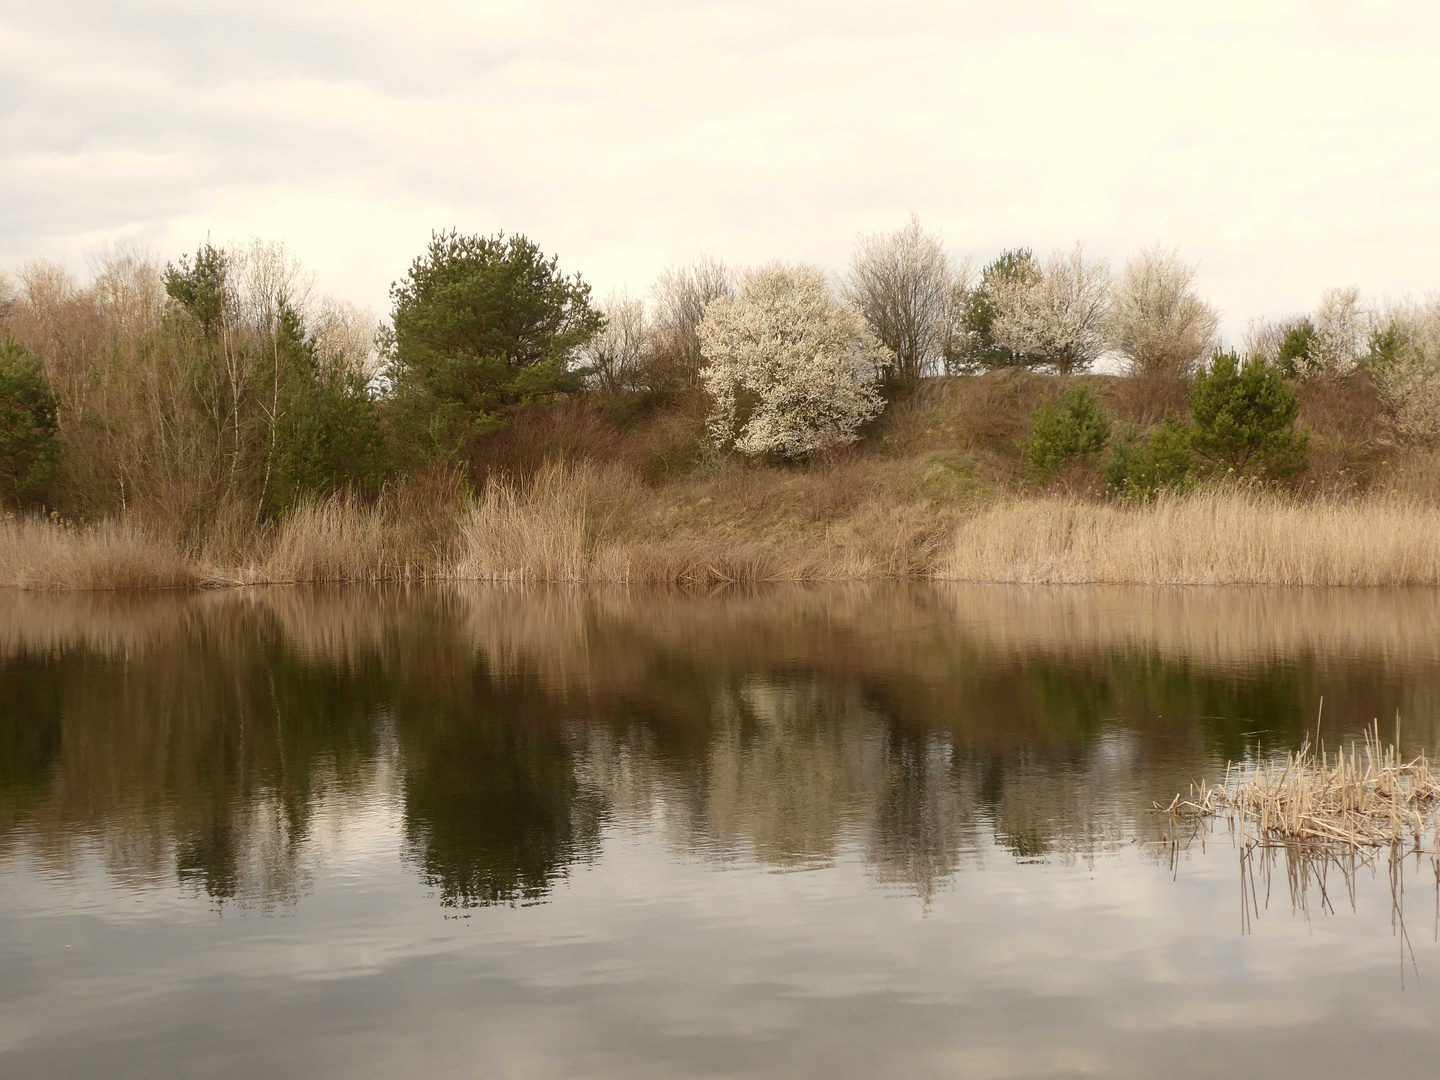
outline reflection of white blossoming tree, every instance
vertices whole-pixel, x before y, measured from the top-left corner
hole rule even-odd
[[[858,439],[858,429],[884,407],[874,378],[894,361],[857,311],[839,301],[819,268],[773,264],[746,273],[737,296],[718,298],[708,306],[699,330],[707,366],[701,374],[711,402],[709,425],[715,444],[749,454],[771,454],[794,459]]]

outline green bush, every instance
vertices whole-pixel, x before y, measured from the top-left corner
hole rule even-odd
[[[1316,330],[1312,322],[1307,318],[1290,328],[1286,333],[1279,347],[1275,365],[1285,374],[1292,377],[1302,372],[1309,357],[1316,338]]]
[[[1299,403],[1295,389],[1282,372],[1254,356],[1242,364],[1235,353],[1217,353],[1208,368],[1197,375],[1191,394],[1191,411],[1195,427],[1190,444],[1197,454],[1221,467],[1228,467],[1239,475],[1286,476],[1304,468],[1308,434],[1294,430]]]
[[[57,401],[38,363],[21,344],[8,334],[0,342],[0,502],[20,507],[33,503],[41,497],[52,476],[59,453]]]
[[[1032,430],[1023,447],[1024,459],[1029,470],[1038,478],[1043,479],[1052,475],[1069,461],[1095,454],[1102,450],[1110,436],[1111,422],[1092,391],[1083,386],[1074,388],[1038,408],[1033,417]]]
[[[314,344],[292,307],[282,302],[276,341],[276,357],[280,371],[279,405],[273,437],[266,502],[272,511],[284,511],[311,495],[329,494],[343,489],[366,495],[376,495],[386,473],[386,453],[376,407],[361,376],[341,365],[323,366],[317,360]]]
[[[1112,491],[1132,498],[1149,499],[1162,490],[1181,489],[1189,483],[1193,474],[1194,462],[1191,450],[1192,430],[1167,416],[1162,425],[1142,437],[1133,429],[1114,445],[1105,467],[1106,481]]]

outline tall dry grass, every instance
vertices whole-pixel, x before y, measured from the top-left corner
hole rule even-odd
[[[42,590],[145,589],[194,587],[202,581],[201,571],[176,544],[150,534],[134,521],[112,520],[93,526],[81,526],[41,517],[0,517],[0,587]]]
[[[674,523],[663,495],[645,487],[634,473],[618,466],[549,462],[526,483],[491,477],[480,501],[467,512],[459,526],[458,556],[444,573],[457,579],[520,582],[592,582],[699,585],[741,582],[835,580],[912,576],[924,566],[914,558],[915,537],[924,531],[910,506],[867,507],[843,526],[795,536],[733,523],[718,514],[702,525]]]
[[[448,568],[448,576],[472,580],[523,582],[711,583],[750,580],[791,580],[817,576],[817,566],[800,552],[786,553],[764,542],[727,535],[723,528],[703,535],[666,529],[656,518],[654,500],[633,475],[616,467],[550,462],[525,485],[491,477],[480,500],[461,521],[458,559]]]
[[[374,506],[342,495],[302,504],[277,524],[259,545],[260,557],[245,565],[213,573],[206,584],[350,583],[424,579],[433,576],[442,554],[439,549],[424,540],[384,502]]]
[[[1440,584],[1440,506],[1396,493],[1349,501],[1294,499],[1256,492],[1212,490],[1142,505],[1095,503],[1065,496],[996,503],[953,525],[955,508],[870,496],[831,521],[810,522],[799,515],[732,518],[733,499],[703,510],[708,498],[678,507],[673,490],[648,487],[624,466],[551,463],[523,483],[492,477],[478,500],[455,490],[396,491],[374,503],[338,496],[302,505],[278,523],[240,528],[218,515],[198,544],[189,547],[131,517],[83,527],[38,517],[0,520],[0,586],[73,590],[448,579],[495,581],[705,585],[742,582],[933,578],[952,581],[1039,584],[1398,586]]]
[[[1440,585],[1440,507],[1398,498],[1301,502],[1273,495],[1241,491],[1206,491],[1187,496],[1168,497],[1147,505],[1098,504],[1062,497],[998,503],[978,513],[959,526],[950,551],[934,566],[937,579],[1035,584],[1064,583],[1166,584],[1170,585],[1251,584],[1285,586]]]

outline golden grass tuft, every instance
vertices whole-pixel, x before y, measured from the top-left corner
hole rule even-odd
[[[467,512],[459,525],[459,554],[448,575],[473,580],[571,582],[589,579],[595,512],[593,502],[606,477],[590,462],[571,468],[553,461],[544,466],[525,487],[491,475],[479,502]]]
[[[177,544],[152,536],[133,521],[111,520],[89,527],[41,517],[6,517],[0,520],[0,586],[36,590],[148,589],[193,587],[200,583],[202,575]]]
[[[300,505],[274,528],[263,558],[253,565],[232,573],[217,575],[214,584],[283,583],[341,583],[401,580],[425,576],[433,560],[423,553],[405,549],[404,534],[381,506],[368,506],[342,495]]]
[[[1096,583],[1189,585],[1248,584],[1283,586],[1359,585],[1440,585],[1440,508],[1400,498],[1302,502],[1264,493],[1214,490],[1163,498],[1151,504],[1099,504],[1061,497],[998,503],[974,515],[957,528],[951,548],[934,569],[936,578],[961,581],[1042,584]]]

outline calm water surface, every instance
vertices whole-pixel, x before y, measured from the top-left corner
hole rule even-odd
[[[1411,750],[1440,748],[1440,595],[1434,592],[1058,589],[890,586],[676,594],[469,587],[405,590],[253,590],[213,595],[58,596],[0,593],[0,1077],[698,1077],[1431,1075],[1440,1046],[1440,955],[1434,866],[1407,861],[1400,925],[1387,872],[1297,880],[1284,860],[1246,865],[1222,836],[1172,857],[1153,805],[1234,760],[1284,752],[1313,730],[1322,694],[1326,739],[1353,737],[1375,716]]]

